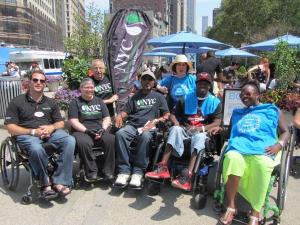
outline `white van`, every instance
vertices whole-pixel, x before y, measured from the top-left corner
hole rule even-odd
[[[10,52],[10,61],[15,62],[19,67],[22,75],[26,74],[27,71],[29,71],[31,66],[32,62],[36,61],[41,69],[44,70],[46,77],[49,79],[56,77],[61,77],[63,73],[61,69],[61,67],[62,63],[65,58],[65,53],[61,52],[48,51],[28,50],[21,50],[23,51],[18,51]]]

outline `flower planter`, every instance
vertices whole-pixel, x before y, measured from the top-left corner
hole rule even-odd
[[[48,86],[49,91],[54,92],[56,92],[57,91],[59,87],[59,83],[61,82],[58,81],[53,82],[47,83],[47,88]]]

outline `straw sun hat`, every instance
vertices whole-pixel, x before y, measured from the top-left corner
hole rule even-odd
[[[188,67],[188,69],[189,71],[193,69],[192,62],[188,61],[187,57],[185,55],[181,54],[180,55],[176,55],[176,56],[171,65],[172,70],[173,68],[173,66],[178,63],[186,63]]]

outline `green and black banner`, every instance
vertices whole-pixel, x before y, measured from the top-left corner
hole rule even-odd
[[[145,46],[150,34],[152,27],[151,23],[147,15],[142,11],[134,9],[121,9],[114,15],[106,35],[106,48],[105,59],[108,70],[108,74],[113,86],[113,90],[119,97],[119,101],[117,109],[119,112],[121,107],[127,100],[130,89],[133,85],[133,83],[136,78],[136,74],[141,65],[141,62]]]

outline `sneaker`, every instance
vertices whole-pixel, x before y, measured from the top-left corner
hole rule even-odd
[[[130,175],[129,174],[125,174],[119,173],[121,174],[118,174],[114,184],[118,186],[125,186],[127,185],[130,178]]]
[[[142,181],[143,175],[139,174],[133,174],[131,177],[131,179],[129,185],[129,186],[134,187],[141,187],[142,183]]]
[[[161,164],[157,164],[157,168],[153,171],[149,172],[148,171],[145,175],[146,178],[157,179],[168,179],[170,178],[170,174],[167,166]]]
[[[181,189],[187,191],[191,191],[192,187],[192,181],[191,176],[188,175],[188,173],[184,173],[185,171],[183,172],[182,170],[182,172],[177,178],[173,180],[171,184],[173,187]]]

